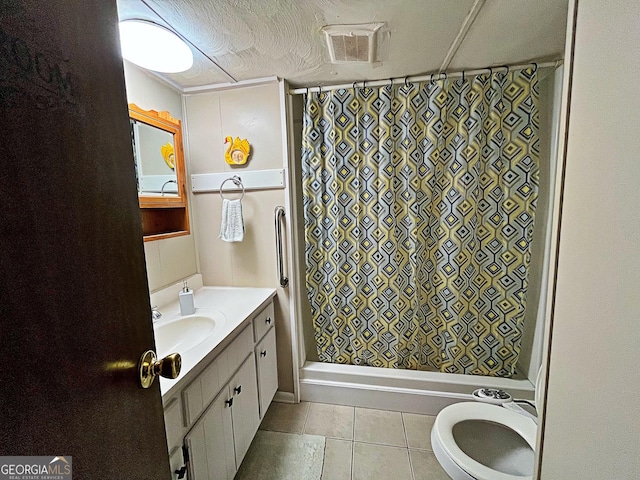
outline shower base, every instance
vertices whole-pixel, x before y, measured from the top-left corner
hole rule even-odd
[[[534,400],[534,385],[523,375],[518,375],[514,378],[503,378],[424,371],[382,368],[314,362],[306,362],[300,372],[300,396],[302,401],[307,401],[434,415],[448,405],[463,401],[473,401],[471,393],[478,388],[486,387],[502,389],[509,392],[514,398]]]

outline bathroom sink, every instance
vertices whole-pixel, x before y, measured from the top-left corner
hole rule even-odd
[[[156,352],[159,358],[175,352],[182,353],[195,347],[204,341],[214,333],[225,321],[225,317],[223,313],[215,310],[207,310],[205,314],[197,314],[178,318],[159,325],[154,328],[156,347]]]

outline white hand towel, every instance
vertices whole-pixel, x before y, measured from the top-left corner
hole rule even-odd
[[[230,242],[242,242],[244,235],[244,223],[243,221],[241,199],[231,200],[224,199],[222,206],[222,214],[220,234],[219,236],[223,241]]]

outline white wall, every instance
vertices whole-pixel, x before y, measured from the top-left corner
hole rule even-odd
[[[640,98],[637,91],[640,74],[640,26],[640,3],[636,0],[578,0],[573,80],[570,102],[567,151],[554,312],[542,453],[541,479],[615,480],[640,478],[640,293]]]
[[[196,273],[196,262],[194,238],[191,234],[183,236],[148,242],[144,243],[148,279],[150,292]],[[175,118],[183,120],[181,95],[166,85],[127,61],[124,61],[124,69],[128,103],[134,103],[146,110],[167,111]],[[185,168],[189,177],[189,160],[185,153]],[[185,129],[183,123],[183,135]]]
[[[293,367],[291,350],[292,338],[288,289],[279,288],[275,248],[274,210],[277,205],[286,205],[284,189],[247,191],[242,203],[245,228],[244,240],[239,243],[226,243],[219,238],[222,202],[219,192],[192,194],[190,198],[193,219],[192,228],[196,239],[199,267],[205,285],[278,288],[275,303],[279,390],[283,392],[294,392]],[[187,95],[185,97],[185,115],[188,125],[188,153],[192,174],[226,172],[230,176],[251,170],[266,170],[286,167],[283,149],[283,136],[279,84],[275,80],[269,84]],[[225,162],[224,154],[229,145],[223,144],[226,136],[247,138],[253,148],[248,164],[243,167],[230,166]],[[225,194],[230,198],[239,198],[233,194]]]

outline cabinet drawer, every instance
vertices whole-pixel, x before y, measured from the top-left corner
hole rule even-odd
[[[270,302],[267,306],[256,315],[253,320],[254,330],[254,341],[258,342],[265,334],[275,323],[274,310],[273,302]]]
[[[263,339],[255,348],[255,354],[257,366],[259,403],[260,407],[260,418],[263,417],[271,402],[277,390],[278,386],[276,348],[276,341],[275,328],[272,328]]]
[[[195,381],[190,384],[183,392],[184,416],[184,426],[189,427],[198,417],[203,410],[213,399],[224,385],[230,375],[228,363],[228,355],[225,349],[221,354],[216,357],[214,361],[209,364],[198,377]]]
[[[253,350],[254,343],[252,335],[252,329],[250,323],[227,348],[229,365],[229,373],[232,374],[240,367],[246,358]]]

